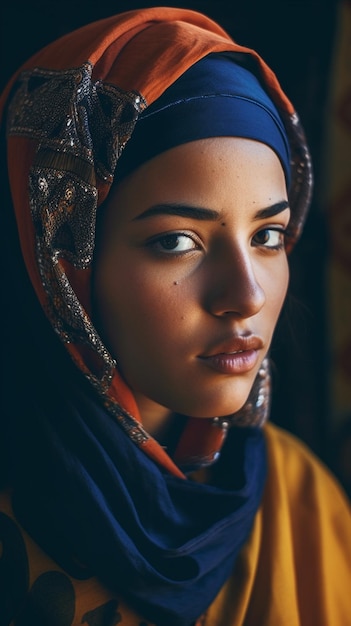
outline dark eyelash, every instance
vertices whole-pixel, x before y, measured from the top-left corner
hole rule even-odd
[[[150,240],[146,242],[147,247],[154,248],[155,252],[159,252],[160,254],[164,254],[168,251],[166,249],[162,250],[156,248],[157,244],[162,244],[162,240],[166,240],[168,238],[174,238],[175,240],[180,237],[186,237],[194,243],[197,248],[198,244],[194,238],[190,236],[188,232],[180,231],[166,233],[154,236]],[[192,249],[186,250],[178,250],[180,251],[169,249],[169,252],[173,253],[168,256],[180,256],[188,254]]]

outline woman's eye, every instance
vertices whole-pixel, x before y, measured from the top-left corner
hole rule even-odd
[[[192,237],[183,233],[170,233],[158,237],[149,242],[150,247],[157,251],[164,253],[185,253],[199,248],[198,244],[194,240]]]
[[[284,248],[285,235],[285,231],[282,229],[276,229],[269,228],[260,230],[253,238],[254,246],[262,246],[266,248],[275,249],[280,249]]]

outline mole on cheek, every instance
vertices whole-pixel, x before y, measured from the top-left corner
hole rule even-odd
[[[226,225],[226,223],[224,222],[220,224],[222,225],[220,226],[225,227]]]

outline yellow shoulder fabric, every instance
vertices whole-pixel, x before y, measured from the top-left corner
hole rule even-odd
[[[121,598],[102,586],[96,578],[73,578],[58,566],[31,538],[15,518],[11,504],[11,494],[7,492],[0,492],[0,626],[82,626],[110,626],[115,623],[124,626],[153,626],[139,615]]]
[[[269,423],[265,428],[268,452],[269,470],[262,506],[256,517],[254,528],[249,541],[242,553],[233,575],[221,591],[206,615],[205,626],[351,626],[351,509],[349,501],[331,474],[315,456],[296,438]]]

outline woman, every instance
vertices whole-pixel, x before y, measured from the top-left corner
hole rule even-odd
[[[255,52],[235,44],[215,22],[193,11],[160,7],[113,16],[69,34],[32,57],[11,81],[2,98],[10,192],[4,218],[8,299],[6,369],[7,382],[19,381],[21,393],[4,401],[4,488],[1,498],[2,573],[0,614],[2,624],[151,624],[172,626],[211,625],[346,624],[350,616],[351,518],[346,498],[326,469],[294,438],[266,422],[269,411],[269,348],[288,285],[287,255],[300,235],[310,198],[312,176],[309,155],[297,114],[271,71]],[[21,266],[16,229],[26,270]]]

